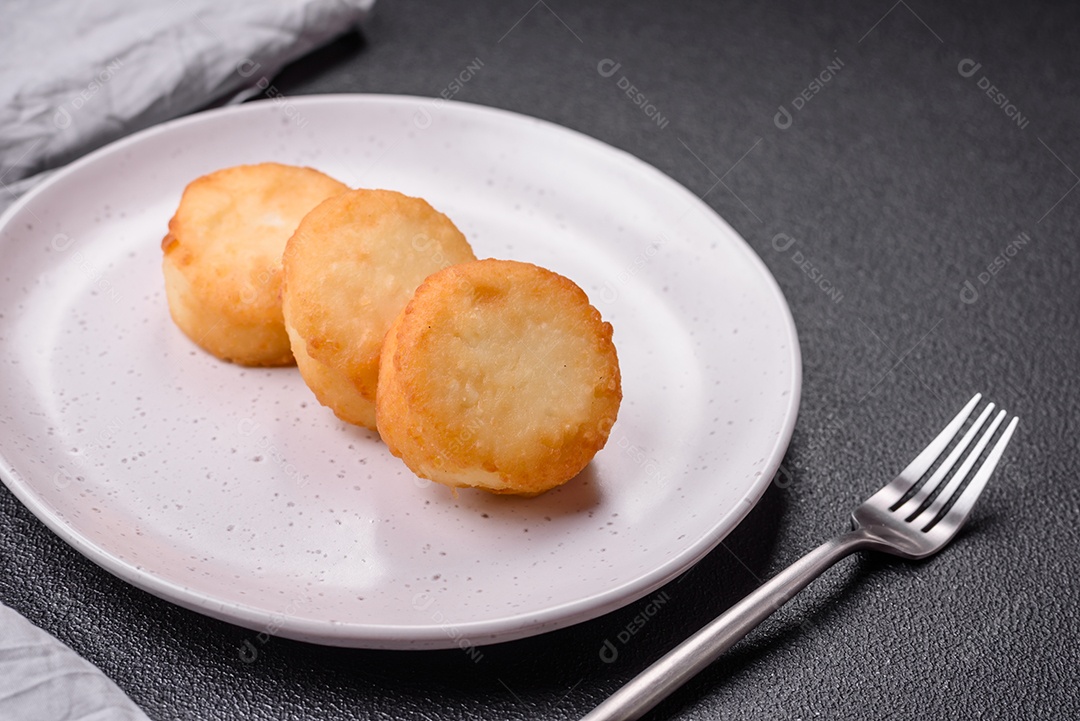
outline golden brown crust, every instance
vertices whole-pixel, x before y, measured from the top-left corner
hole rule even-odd
[[[349,423],[366,427],[372,430],[376,430],[375,409],[374,404],[356,391],[355,387],[346,375],[312,358],[307,352],[307,344],[301,339],[293,328],[286,323],[286,329],[292,343],[293,353],[299,370],[306,383],[321,404],[332,409],[337,417]]]
[[[446,216],[432,208],[426,201],[393,191],[360,189],[327,200],[306,216],[288,242],[284,256],[283,312],[293,335],[294,348],[302,375],[319,400],[344,420],[375,429],[375,404],[381,349],[386,331],[422,281],[430,274],[451,264],[475,259],[466,238]]]
[[[490,259],[453,266],[428,277],[390,328],[383,346],[377,405],[378,430],[394,455],[400,456],[417,475],[452,486],[475,486],[494,492],[535,495],[561,484],[578,474],[605,444],[621,403],[621,380],[611,327],[589,303],[586,294],[569,279],[531,264]]]
[[[270,163],[231,167],[198,178],[188,185],[162,242],[163,270],[171,316],[184,333],[203,349],[224,360],[252,366],[289,365],[293,360],[281,310],[281,256],[286,243],[304,215],[321,201],[348,190],[345,185],[313,169]]]

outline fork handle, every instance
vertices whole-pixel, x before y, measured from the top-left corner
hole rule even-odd
[[[765,583],[638,675],[588,714],[580,721],[635,721],[676,689],[710,664],[827,569],[851,553],[872,544],[870,537],[859,528],[830,540],[807,554]]]

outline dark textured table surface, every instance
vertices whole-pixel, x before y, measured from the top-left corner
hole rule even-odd
[[[1076,373],[1080,363],[1077,232],[1080,227],[1080,6],[1069,3],[950,3],[948,8],[927,2],[789,3],[610,3],[523,2],[382,3],[366,28],[291,66],[272,82],[281,94],[391,92],[435,97],[476,58],[483,63],[455,99],[517,111],[568,126],[635,154],[696,192],[743,235],[777,277],[798,325],[804,363],[803,405],[781,474],[743,524],[696,568],[665,589],[671,599],[605,664],[598,652],[641,614],[649,598],[593,621],[535,638],[484,648],[479,662],[461,652],[385,652],[332,649],[272,638],[250,664],[238,652],[251,632],[169,605],[104,573],[54,536],[4,489],[0,491],[0,598],[102,668],[154,719],[575,719],[760,582],[845,526],[849,510],[907,461],[974,391],[982,391],[1022,417],[1019,432],[966,532],[941,555],[920,564],[861,554],[838,565],[655,711],[654,719],[893,718],[1080,718],[1080,628],[1076,570],[1080,556]]]

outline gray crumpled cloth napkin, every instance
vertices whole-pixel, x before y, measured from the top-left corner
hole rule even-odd
[[[106,0],[76,4],[67,0],[4,0],[4,23],[0,24],[0,210],[35,183],[37,176],[124,135],[205,107],[244,90],[264,90],[274,74],[286,64],[352,28],[368,14],[375,0]]]
[[[77,4],[66,0],[4,0],[4,21],[0,26],[0,211],[53,170],[92,150],[125,135],[230,98],[241,98],[268,88],[274,74],[287,63],[353,28],[370,10],[375,0],[108,0]],[[0,719],[22,721],[143,721],[147,717],[98,669],[13,610],[0,603]]]
[[[73,651],[8,607],[0,604],[0,719],[15,721],[149,721],[146,717],[117,686],[96,668]]]

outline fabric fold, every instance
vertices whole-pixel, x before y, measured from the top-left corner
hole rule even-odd
[[[35,626],[12,609],[0,603],[0,718],[24,721],[148,721],[147,716],[110,680],[94,666],[52,636]]]
[[[256,3],[233,0],[188,0],[148,3],[141,0],[117,0],[74,6],[64,0],[10,0],[5,9],[9,20],[0,31],[0,174],[0,191],[9,203],[20,188],[14,183],[61,165],[125,135],[208,106],[221,99],[264,83],[288,63],[355,27],[369,12],[375,0],[266,0]]]
[[[355,27],[369,12],[375,0],[169,0],[165,1],[119,0],[74,4],[64,0],[7,0],[0,30],[0,210],[63,165],[107,143],[156,124],[262,88],[283,66]],[[0,718],[24,721],[145,721],[147,717],[97,668],[13,610],[0,603]]]

